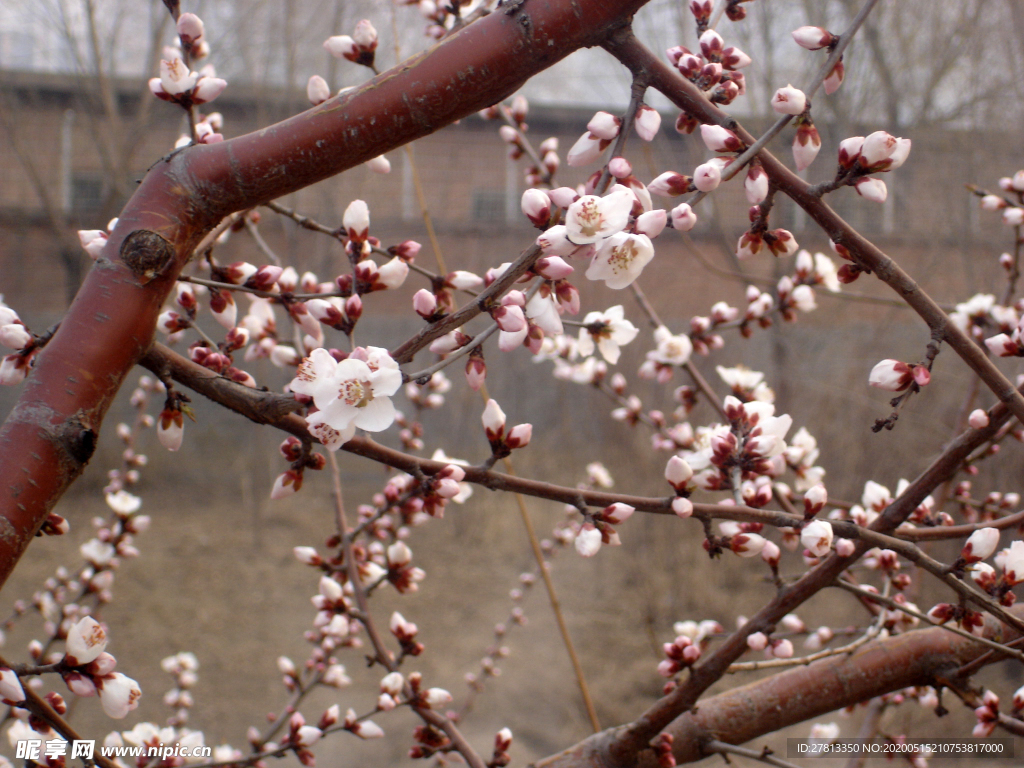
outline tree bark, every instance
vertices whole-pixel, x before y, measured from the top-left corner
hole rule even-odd
[[[738,745],[780,729],[894,691],[913,686],[963,685],[956,673],[959,668],[989,652],[989,648],[935,626],[868,643],[850,655],[829,658],[748,684],[702,701],[699,706],[675,719],[664,731],[673,736],[673,755],[677,763],[695,762],[709,756],[702,748],[713,740]],[[538,761],[533,768],[608,768],[608,750],[621,728],[605,730],[556,755]],[[1021,634],[990,619],[985,635],[1009,643]],[[641,768],[657,768],[650,749],[640,753],[635,764]],[[1011,613],[1024,618],[1024,606],[1017,606]],[[994,653],[987,663],[1002,659]]]

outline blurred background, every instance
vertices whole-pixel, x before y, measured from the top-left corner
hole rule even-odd
[[[143,684],[143,705],[122,725],[167,719],[161,696],[172,684],[156,662],[177,650],[195,651],[201,665],[191,726],[205,731],[207,743],[244,746],[244,733],[287,700],[274,661],[281,653],[303,662],[317,576],[290,555],[294,545],[320,545],[333,531],[328,478],[308,475],[301,495],[271,503],[268,491],[286,465],[276,449],[282,437],[197,398],[181,452],[170,455],[147,433],[136,448],[149,458],[136,489],[154,526],[136,540],[143,557],[121,564],[113,602],[102,610],[121,670]],[[889,199],[877,206],[842,188],[828,202],[898,262],[948,310],[977,293],[1003,294],[1005,278],[997,257],[1013,247],[1013,231],[979,206],[964,184],[996,189],[998,180],[1022,168],[1024,6],[1014,0],[881,2],[846,54],[846,82],[834,96],[814,99],[814,116],[824,146],[805,176],[814,183],[832,178],[838,141],[882,129],[914,141],[909,161],[886,179]],[[0,13],[0,293],[37,334],[60,319],[89,265],[75,230],[107,228],[148,167],[171,149],[185,127],[179,107],[153,99],[145,87],[174,31],[163,3],[96,0],[6,1]],[[743,337],[727,333],[725,348],[695,362],[721,395],[727,392],[714,367],[743,364],[764,373],[777,407],[816,436],[831,498],[859,501],[866,480],[895,486],[924,469],[956,431],[973,379],[952,353],[943,349],[926,392],[912,400],[892,432],[871,434],[873,421],[889,414],[887,395],[866,387],[867,373],[880,358],[922,359],[929,330],[870,275],[834,296],[818,290],[818,311]],[[586,561],[569,551],[555,558],[553,573],[604,727],[631,720],[662,690],[655,666],[677,620],[715,619],[729,629],[773,594],[760,562],[706,559],[699,523],[637,515],[621,528],[623,546]],[[494,123],[473,116],[414,143],[411,155],[393,151],[389,176],[358,167],[280,202],[333,228],[353,198],[370,203],[371,231],[386,247],[412,238],[425,244],[418,263],[437,269],[415,188],[418,173],[446,267],[481,272],[516,257],[537,236],[519,210],[526,160],[509,160]],[[308,76],[319,73],[335,90],[365,81],[370,71],[330,57],[320,44],[368,17],[380,31],[379,68],[429,46],[421,9],[380,2],[219,0],[182,5],[205,20],[211,63],[230,86],[211,107],[223,114],[226,139],[302,112]],[[478,669],[514,604],[508,594],[534,565],[514,500],[478,490],[466,504],[414,532],[408,541],[427,577],[417,595],[383,595],[376,610],[383,621],[395,608],[420,626],[428,652],[416,662],[428,682],[465,699],[464,674]],[[514,456],[517,472],[569,486],[586,480],[588,463],[602,461],[624,493],[662,495],[665,454],[651,454],[649,433],[606,417],[615,405],[595,389],[551,377],[551,364],[488,350],[488,387],[513,423],[533,422],[534,443]],[[540,585],[522,598],[529,623],[501,639],[509,652],[464,725],[484,752],[498,727],[512,727],[516,764],[551,753],[586,736],[590,728]],[[738,262],[732,253],[748,222],[742,186],[734,180],[703,201],[690,238],[668,230],[655,241],[657,255],[639,281],[664,322],[677,334],[720,299],[742,308],[748,283],[766,289],[792,270],[792,259]],[[720,34],[755,59],[746,71],[748,92],[729,108],[755,134],[773,121],[768,100],[778,86],[806,84],[825,55],[799,49],[788,32],[807,23],[842,32],[861,4],[852,0],[750,2],[746,21],[719,23]],[[558,137],[562,158],[597,108],[621,112],[629,98],[628,74],[600,49],[574,54],[526,85],[531,142]],[[60,563],[74,563],[93,516],[105,513],[102,490],[123,449],[112,425],[134,417],[127,401],[134,377],[111,412],[91,467],[57,508],[73,525],[69,537],[37,541],[4,591],[3,610],[31,596]],[[421,413],[399,396],[399,408],[423,422],[426,456],[436,448],[476,464],[489,454],[479,421],[483,403],[451,369],[445,408]],[[264,209],[259,233],[286,262],[328,281],[347,268],[340,244]],[[672,128],[677,113],[652,93],[664,125],[652,143],[631,139],[626,154],[644,183],[666,170],[689,173],[709,156],[699,136],[679,136]],[[638,379],[636,370],[653,343],[632,297],[580,279],[584,313],[621,303],[642,333],[617,364],[646,408],[673,412],[672,392]],[[411,295],[426,283],[412,274],[403,289],[368,296],[357,340],[393,349],[421,325],[408,309]],[[390,736],[383,745],[331,738],[316,748],[321,766],[400,762],[411,742],[412,718],[396,713],[376,718]],[[686,3],[653,0],[636,18],[637,35],[658,53],[675,44],[698,48]],[[950,701],[952,725],[910,703],[887,712],[884,729],[926,737],[970,732],[972,713]],[[365,713],[378,676],[355,650],[341,659],[357,684],[302,709],[310,722],[333,700]],[[863,626],[867,617],[853,600],[823,593],[799,614],[811,626]],[[341,452],[346,501],[353,509],[383,487],[387,471]],[[1010,441],[1005,460],[982,468],[973,495],[1021,490],[1019,444]],[[831,254],[827,237],[786,201],[777,202],[771,225],[792,230],[802,248]],[[240,231],[217,250],[218,260],[267,263],[253,239]],[[10,630],[3,655],[16,662],[40,631],[34,618]],[[1022,683],[1019,667],[989,668],[980,679],[1006,697]],[[80,702],[73,721],[101,736],[112,728],[93,700]],[[565,517],[559,505],[526,500],[542,537]],[[247,367],[260,383],[278,390],[290,377],[264,360]],[[575,186],[593,170],[562,165],[557,183]],[[915,597],[924,610],[944,596],[923,580]],[[846,737],[856,735],[859,713],[832,715]],[[793,128],[768,147],[789,164]],[[716,420],[703,404],[689,418],[694,427]],[[800,558],[786,554],[782,571],[799,573]],[[6,415],[17,392],[2,391],[0,409]],[[988,408],[993,398],[981,391],[973,405]],[[379,439],[399,446],[395,428]],[[935,545],[937,558],[956,553]]]

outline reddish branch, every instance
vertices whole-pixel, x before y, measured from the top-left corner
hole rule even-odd
[[[303,188],[423,136],[509,96],[528,79],[580,47],[600,44],[612,30],[624,24],[646,0],[577,0],[570,2],[511,0],[494,13],[359,88],[269,128],[219,144],[193,146],[156,162],[122,212],[103,256],[89,274],[59,330],[43,352],[0,434],[0,584],[4,583],[26,547],[66,488],[77,478],[92,455],[104,415],[129,370],[149,349],[158,314],[186,260],[204,235],[224,217]]]
[[[867,643],[849,656],[828,659],[772,676],[702,701],[699,708],[675,719],[663,731],[673,736],[673,755],[678,763],[694,762],[708,756],[703,748],[713,740],[739,744],[780,729],[883,694],[912,686],[941,686],[968,687],[966,681],[956,677],[957,670],[965,664],[983,656],[988,650],[980,644],[933,627]],[[535,764],[536,768],[608,768],[605,755],[617,732],[610,730]],[[993,621],[985,635],[1008,641],[1020,636],[1006,626],[998,629]],[[640,766],[657,766],[649,752],[647,758],[632,764]],[[1024,617],[1024,608],[1018,607],[1013,613]],[[1002,658],[994,655],[987,658],[990,663]]]

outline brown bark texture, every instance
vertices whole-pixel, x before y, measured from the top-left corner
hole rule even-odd
[[[894,691],[913,686],[963,685],[956,673],[959,668],[988,652],[989,648],[938,627],[905,633],[865,644],[851,654],[832,657],[774,675],[701,701],[698,707],[676,718],[663,731],[673,736],[673,755],[678,763],[696,762],[710,755],[703,748],[712,740],[738,745],[777,730]],[[537,762],[534,768],[608,768],[608,747],[616,740],[618,729],[608,729],[559,754]],[[990,619],[985,635],[1005,643],[1021,637],[1017,631]],[[640,766],[658,766],[649,749],[634,764]],[[1024,617],[1024,605],[1012,609],[1015,616]],[[994,653],[986,662],[998,661],[1000,657]]]

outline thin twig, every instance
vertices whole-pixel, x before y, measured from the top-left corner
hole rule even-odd
[[[715,740],[706,744],[703,748],[705,753],[726,755],[731,754],[748,758],[781,768],[800,768],[794,764],[772,756],[771,751],[766,748],[760,752]]]

